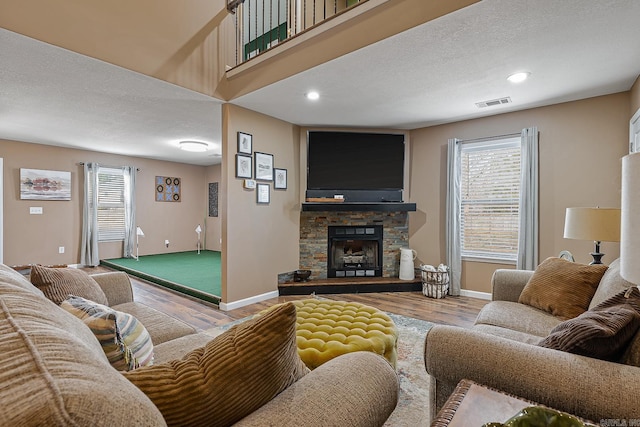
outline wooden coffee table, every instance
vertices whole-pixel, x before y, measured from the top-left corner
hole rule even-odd
[[[481,427],[484,423],[495,422],[505,422],[526,407],[538,405],[534,402],[528,401],[481,385],[469,380],[461,380],[458,385],[432,423],[430,427]],[[596,427],[596,424],[582,420],[586,426]]]

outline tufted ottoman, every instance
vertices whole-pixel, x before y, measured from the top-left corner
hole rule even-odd
[[[294,301],[297,311],[297,339],[298,353],[305,364],[311,369],[315,368],[335,357],[342,354],[358,351],[370,351],[385,357],[394,368],[396,367],[397,353],[397,329],[390,317],[378,309],[358,303],[315,299]]]

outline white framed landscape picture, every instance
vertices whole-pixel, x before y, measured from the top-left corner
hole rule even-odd
[[[23,200],[59,200],[66,201],[71,200],[71,172],[65,171],[56,171],[20,168],[20,198]]]

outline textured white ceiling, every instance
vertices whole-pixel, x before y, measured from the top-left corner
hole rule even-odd
[[[85,56],[0,29],[0,133],[0,138],[4,139],[60,146],[201,165],[219,164],[221,149],[221,101],[186,89]],[[189,153],[178,148],[178,142],[185,139],[206,142],[212,147],[207,153]]]
[[[628,90],[640,73],[640,0],[484,0],[473,5],[233,100],[232,103],[299,125],[396,128],[410,129],[580,99]],[[174,85],[0,29],[0,139],[48,144],[202,165],[218,164],[221,138],[221,101]],[[215,148],[207,153],[188,153],[177,149],[177,142],[185,138],[209,143]],[[505,79],[510,73],[523,70],[531,72],[531,78],[523,84],[513,85]],[[509,96],[513,104],[478,109],[474,103]],[[302,96],[312,88],[321,92],[321,99],[313,104]]]
[[[465,8],[236,99],[232,103],[301,125],[384,127],[409,129],[552,104],[629,90],[640,72],[640,1],[634,0],[485,0]],[[513,104],[478,109],[474,103],[509,96]],[[516,71],[530,71],[531,79],[516,86],[505,79]],[[311,89],[319,90],[321,99],[313,104],[302,96]]]

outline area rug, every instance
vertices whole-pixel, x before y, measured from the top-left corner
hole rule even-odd
[[[394,322],[398,330],[398,354],[396,370],[400,383],[400,392],[397,407],[383,426],[388,427],[429,426],[430,402],[429,398],[430,380],[424,366],[424,344],[427,331],[432,327],[434,323],[386,312]],[[244,321],[249,318],[243,318],[207,331],[211,335],[216,336],[233,326]]]
[[[400,393],[398,405],[385,424],[389,427],[408,426],[429,426],[430,402],[429,398],[430,380],[424,366],[424,346],[426,333],[434,325],[429,322],[395,314],[387,313],[397,326],[399,334],[398,341],[398,355],[396,371],[400,380]]]

